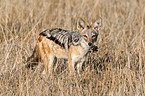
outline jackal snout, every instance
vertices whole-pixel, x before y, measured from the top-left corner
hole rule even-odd
[[[91,46],[94,44],[90,42],[89,41],[88,45]]]

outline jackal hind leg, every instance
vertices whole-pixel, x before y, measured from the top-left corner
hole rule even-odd
[[[53,65],[54,57],[56,57],[52,54],[46,52],[46,53],[42,59],[42,60],[44,64],[44,69],[43,74],[48,74],[46,73],[51,74],[52,74],[53,70]]]
[[[46,73],[52,74],[53,70],[53,65],[55,56],[52,54],[50,54],[46,57],[48,57],[47,68],[48,72]]]
[[[53,67],[52,69],[53,65],[54,55],[52,54],[52,50],[50,50],[50,48],[48,44],[46,43],[48,42],[42,42],[40,43],[37,44],[38,51],[39,49],[39,54],[41,58],[41,59],[43,62],[44,66],[44,70],[42,74],[51,73],[52,73],[52,71]]]

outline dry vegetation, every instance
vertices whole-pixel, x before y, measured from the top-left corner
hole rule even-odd
[[[0,0],[0,95],[3,96],[23,95],[24,96],[43,96],[47,95],[66,96],[70,95],[73,96],[88,96],[101,95],[109,96],[107,95],[116,96],[141,96],[145,95],[145,28],[145,0]],[[43,71],[43,64],[41,61],[39,64],[34,70],[29,70],[24,67],[26,58],[31,55],[37,41],[38,34],[45,29],[53,28],[58,27],[70,30],[76,30],[76,21],[77,17],[81,17],[85,19],[89,22],[101,16],[103,20],[103,28],[100,32],[99,37],[97,43],[98,48],[98,52],[90,53],[86,62],[83,67],[84,71],[83,71],[81,76],[70,77],[67,66],[65,66],[63,60],[58,60],[57,65],[52,76],[44,76],[40,73]]]

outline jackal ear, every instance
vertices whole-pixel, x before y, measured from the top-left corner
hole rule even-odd
[[[79,30],[84,29],[87,25],[87,24],[83,19],[79,17],[77,21],[77,29]]]
[[[99,18],[97,19],[92,23],[92,27],[96,30],[100,30],[102,27],[102,20],[103,19]]]

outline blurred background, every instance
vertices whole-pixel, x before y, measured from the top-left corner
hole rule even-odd
[[[57,95],[66,96],[70,95],[73,96],[95,96],[99,95],[104,96],[125,96],[141,96],[145,95],[145,64],[145,0],[0,0],[0,95],[3,96],[14,96],[12,95],[33,96]],[[55,28],[61,28],[74,31],[77,31],[76,26],[76,21],[78,17],[81,17],[90,23],[94,20],[100,17],[102,17],[103,27],[99,34],[98,40],[96,44],[99,47],[97,52],[88,54],[88,58],[83,66],[83,71],[81,76],[70,77],[67,67],[63,60],[58,60],[56,65],[54,67],[54,74],[50,76],[44,76],[41,74],[43,70],[43,63],[39,62],[38,66],[34,70],[30,70],[25,68],[26,62],[27,57],[31,55],[36,44],[39,33],[46,29]]]

